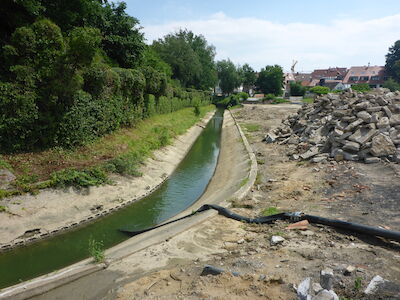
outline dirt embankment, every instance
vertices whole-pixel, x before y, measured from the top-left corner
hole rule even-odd
[[[217,216],[200,225],[159,245],[147,249],[144,260],[132,259],[130,263],[138,265],[138,272],[127,274],[121,287],[116,290],[110,289],[106,299],[198,299],[296,299],[295,287],[306,277],[314,278],[318,283],[321,269],[332,268],[334,275],[334,290],[339,296],[354,299],[396,299],[396,287],[400,282],[400,248],[398,243],[352,234],[322,226],[307,225],[306,230],[287,230],[287,223],[279,222],[273,225],[249,225]],[[399,201],[398,166],[391,164],[366,165],[352,162],[333,162],[316,164],[290,161],[286,154],[287,150],[285,145],[261,143],[266,132],[280,124],[281,120],[299,108],[293,105],[282,105],[260,106],[247,105],[235,113],[240,123],[249,125],[242,128],[249,128],[247,135],[257,156],[259,171],[256,183],[246,199],[235,203],[234,211],[247,216],[258,216],[265,211],[301,211],[311,214],[354,221],[374,226],[380,226],[399,230]],[[375,274],[394,282],[394,287],[379,295],[367,296],[362,293]],[[230,271],[237,271],[242,275],[237,277],[227,273],[217,276],[200,276],[205,263]],[[280,236],[285,239],[280,245],[270,245],[271,236]],[[158,263],[160,267],[140,272],[140,266]]]
[[[144,176],[132,178],[115,175],[112,179],[114,184],[80,189],[70,188],[62,190],[49,189],[41,191],[38,195],[26,195],[0,200],[0,205],[8,206],[7,213],[3,213],[0,219],[0,247],[12,246],[42,238],[79,225],[83,222],[91,221],[114,210],[148,195],[172,174],[175,168],[184,157],[205,126],[212,117],[212,111],[201,121],[175,140],[172,145],[154,152],[152,158],[147,159],[140,170]]]

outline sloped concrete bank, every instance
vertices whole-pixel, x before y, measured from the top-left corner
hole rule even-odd
[[[89,223],[125,207],[149,195],[168,179],[188,152],[214,114],[214,112],[210,112],[199,122],[184,134],[176,138],[172,145],[163,148],[154,152],[151,158],[147,159],[140,170],[145,175],[135,178],[130,178],[116,175],[111,178],[115,184],[85,188],[78,190],[72,187],[64,190],[47,189],[42,191],[37,196],[27,195],[0,200],[0,205],[6,205],[12,213],[0,218],[0,252],[9,250],[16,247],[26,245],[67,231]]]
[[[110,282],[116,282],[111,280],[101,285],[101,280],[119,273],[118,267],[124,265],[124,260],[129,260],[129,256],[140,253],[141,250],[168,240],[175,236],[216,215],[216,211],[208,211],[177,223],[165,226],[132,238],[106,251],[107,265],[103,264],[98,265],[92,264],[90,258],[67,268],[3,290],[0,294],[0,299],[24,299],[37,296],[37,299],[61,299],[68,298],[73,293],[87,299],[94,299],[108,292]],[[257,163],[254,155],[243,133],[230,112],[226,111],[224,117],[221,146],[221,151],[215,173],[205,192],[197,202],[174,218],[178,218],[189,213],[206,203],[214,203],[229,207],[231,203],[230,200],[243,198],[251,188],[256,178],[257,172]],[[133,277],[141,274],[132,274]]]

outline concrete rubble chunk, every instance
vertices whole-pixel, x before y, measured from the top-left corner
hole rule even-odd
[[[372,146],[370,151],[373,156],[380,157],[385,156],[392,155],[396,153],[396,148],[394,144],[388,136],[384,134],[380,133],[372,139]]]
[[[315,146],[311,148],[311,149],[304,153],[300,155],[301,158],[305,160],[310,158],[318,154],[319,152],[318,147]]]
[[[366,111],[361,111],[357,113],[357,117],[361,119],[365,122],[369,122],[370,118],[371,120],[371,115]]]
[[[386,282],[381,276],[377,275],[370,281],[370,282],[367,287],[364,291],[364,294],[369,295],[374,295],[377,290],[378,290],[378,286]]]
[[[360,144],[359,144],[356,142],[351,141],[347,141],[347,143],[346,141],[343,147],[343,150],[348,151],[352,151],[356,152],[360,150]]]
[[[286,240],[283,237],[279,236],[272,236],[270,242],[271,246],[274,246],[282,243]]]
[[[327,290],[332,290],[334,277],[333,274],[333,270],[329,268],[325,268],[327,269],[322,270],[320,274],[320,283],[323,288]]]
[[[332,290],[328,290],[324,289],[325,290],[320,291],[316,296],[312,297],[312,300],[339,300],[339,298],[337,294],[333,291]]]
[[[388,127],[390,125],[389,118],[387,117],[383,117],[380,119],[379,120],[377,124],[377,127],[380,128]]]
[[[277,137],[278,136],[273,133],[269,133],[265,136],[264,141],[267,143],[274,143],[276,141]]]
[[[400,114],[395,114],[391,116],[390,121],[390,125],[393,126],[400,125]]]
[[[312,286],[312,280],[309,276],[308,278],[304,279],[299,285],[297,289],[297,300],[311,300]]]
[[[369,141],[376,135],[377,131],[378,130],[364,128],[360,128],[352,135],[348,138],[351,142],[352,141],[356,142],[360,144],[364,144]]]

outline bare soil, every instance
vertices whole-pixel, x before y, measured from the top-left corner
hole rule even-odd
[[[333,269],[335,277],[334,290],[341,298],[368,299],[362,292],[373,277],[377,275],[400,285],[400,243],[337,230],[321,225],[307,225],[306,230],[287,230],[288,223],[278,222],[272,225],[250,225],[217,216],[161,244],[148,248],[138,256],[122,262],[132,270],[125,274],[118,288],[110,290],[105,298],[112,299],[296,299],[295,287],[306,277],[312,277],[318,282],[320,271],[327,267]],[[276,105],[246,105],[234,112],[239,123],[258,124],[260,129],[245,133],[257,157],[259,172],[254,188],[242,202],[233,202],[235,212],[248,216],[261,216],[266,209],[276,208],[280,211],[301,211],[310,214],[356,222],[400,231],[400,203],[399,166],[391,163],[368,165],[350,162],[317,164],[290,161],[286,153],[287,149],[285,145],[262,143],[265,133],[279,125],[281,120],[297,110],[299,106],[288,104]],[[222,268],[229,272],[216,276],[201,276],[202,268],[207,264]],[[369,299],[396,299],[395,292],[389,290],[383,295],[374,296]],[[274,234],[285,238],[282,244],[271,246],[270,239]],[[355,267],[355,271],[345,275],[345,269],[349,266]],[[241,276],[233,276],[229,271],[239,272]],[[133,265],[138,267],[132,272]]]

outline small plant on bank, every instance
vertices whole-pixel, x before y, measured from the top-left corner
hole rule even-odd
[[[354,282],[354,288],[357,292],[358,291],[361,289],[362,285],[362,279],[361,277],[357,277]]]
[[[263,215],[266,216],[274,215],[280,213],[280,211],[275,207],[270,207],[266,208],[263,212]]]
[[[194,107],[194,112],[195,116],[198,116],[196,117],[200,116],[201,112],[200,107],[197,103]]]
[[[6,212],[7,210],[8,209],[4,206],[1,206],[0,204],[0,214],[2,212]]]
[[[90,256],[93,258],[95,263],[99,263],[104,262],[105,258],[105,255],[103,247],[104,247],[103,242],[101,241],[97,241],[91,238],[90,237],[88,248]]]

